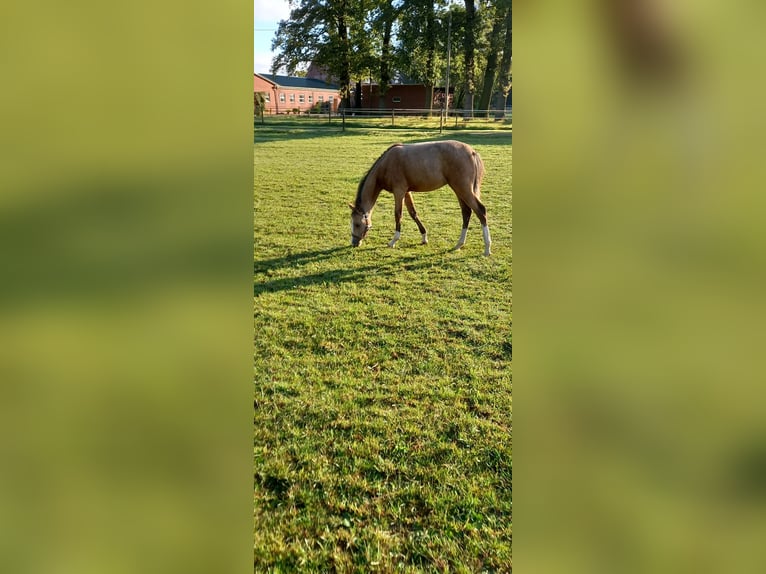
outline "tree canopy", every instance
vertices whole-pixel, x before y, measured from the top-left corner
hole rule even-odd
[[[464,0],[462,4],[427,0],[290,0],[291,17],[280,22],[272,44],[276,55],[272,63],[272,72],[283,69],[291,75],[313,64],[323,70],[339,85],[344,104],[349,107],[352,84],[369,78],[381,86],[381,95],[395,80],[421,83],[431,88],[444,85],[446,71],[448,27],[451,16],[451,48],[450,85],[455,87],[454,105],[471,109],[487,110],[494,103],[503,103],[509,92],[512,56],[512,0]]]

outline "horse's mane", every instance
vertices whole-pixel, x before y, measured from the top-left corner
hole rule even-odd
[[[390,146],[386,151],[382,153],[379,157],[373,164],[361,180],[358,186],[355,202],[355,207],[360,207],[361,201],[362,191],[369,175],[375,170],[379,163],[383,158],[391,149],[396,147],[404,145],[400,143],[397,143]]]

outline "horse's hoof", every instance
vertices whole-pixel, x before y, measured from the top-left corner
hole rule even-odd
[[[423,240],[421,243],[421,245],[426,245],[428,244],[428,240]]]

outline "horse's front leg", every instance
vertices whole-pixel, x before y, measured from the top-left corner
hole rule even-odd
[[[405,204],[407,208],[409,214],[413,220],[414,220],[418,227],[422,237],[422,244],[427,244],[428,242],[426,229],[419,218],[415,208],[414,203],[412,199],[412,193],[408,191],[405,196]]]
[[[395,194],[395,232],[394,236],[388,245],[393,248],[396,244],[400,237],[401,233],[401,224],[402,210],[403,196],[399,194]]]

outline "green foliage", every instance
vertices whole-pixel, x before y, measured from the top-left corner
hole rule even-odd
[[[480,48],[482,52],[487,53],[483,79],[480,84],[479,99],[476,109],[484,111],[489,109],[491,104],[491,99],[494,92],[494,88],[497,84],[498,69],[500,56],[503,50],[503,42],[505,34],[505,28],[504,28],[506,12],[510,9],[505,7],[500,4],[489,8],[489,15],[485,20],[487,25],[491,24],[491,30],[488,36],[485,36],[488,45],[486,49]]]
[[[325,107],[326,102],[316,102],[312,105],[311,109],[311,113],[319,113],[323,111],[326,106]]]
[[[265,92],[254,92],[254,114],[257,116],[262,116],[264,112],[266,103],[265,96]]]
[[[406,4],[400,24],[398,37],[399,41],[396,52],[396,64],[400,71],[413,80],[429,85],[438,85],[444,76],[443,68],[446,63],[446,48],[442,49],[447,35],[447,20],[444,12],[437,14],[433,3],[425,0],[417,0]]]
[[[368,51],[362,49],[368,41],[364,28],[365,19],[362,0],[301,0],[295,3],[289,19],[280,22],[271,47],[278,52],[271,67],[275,70],[284,66],[289,73],[293,73],[302,66],[312,62],[324,68],[333,77],[338,79],[342,98],[347,98],[349,94],[351,74],[366,62],[365,55]]]
[[[353,200],[358,182],[375,159],[393,142],[433,139],[429,134],[413,131],[381,131],[350,135],[316,127],[306,130],[258,129],[255,142],[254,305],[255,340],[254,437],[255,572],[510,571],[512,525],[511,372],[512,146],[508,131],[459,135],[483,156],[487,171],[482,190],[493,232],[493,257],[483,258],[480,227],[472,221],[466,246],[459,252],[450,251],[461,230],[460,208],[450,188],[414,196],[431,241],[423,247],[414,222],[403,219],[401,240],[395,250],[385,246],[393,231],[393,200],[384,192],[373,215],[374,228],[360,248],[350,248],[348,201]]]
[[[463,97],[476,91],[475,75],[486,76],[487,54],[491,53],[501,62],[499,74],[490,70],[491,93],[509,84],[511,0],[497,0],[481,3],[475,10],[475,1],[467,0],[462,4],[446,5],[423,0],[299,0],[292,3],[293,9],[289,19],[281,22],[272,44],[277,53],[272,69],[283,67],[291,74],[312,62],[324,69],[340,83],[342,97],[348,97],[351,82],[372,76],[385,88],[397,74],[410,80],[430,85],[442,85],[446,70],[448,13],[452,11],[452,55],[450,84],[456,88],[457,103],[462,104]],[[493,22],[506,14],[506,25],[500,26],[493,42],[489,41]]]

